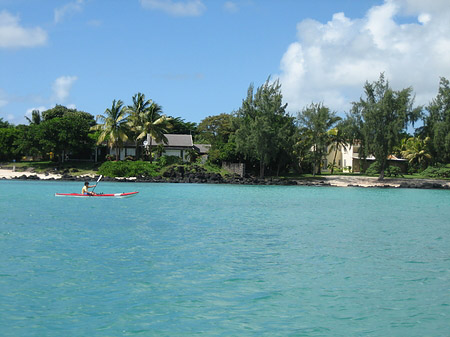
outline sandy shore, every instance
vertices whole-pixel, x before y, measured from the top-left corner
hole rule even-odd
[[[292,181],[296,185],[319,186],[352,187],[367,187],[394,188],[417,188],[428,189],[432,188],[445,189],[450,189],[450,181],[445,180],[427,179],[386,178],[384,181],[378,181],[377,177],[355,176],[335,175],[337,176],[324,176],[314,179],[305,179]],[[9,168],[2,168],[0,171],[0,179],[26,179],[22,176],[30,177],[28,179],[39,179],[44,180],[55,179],[53,180],[62,179],[74,180],[60,174],[50,173],[36,173],[31,169],[24,171],[14,171]],[[137,178],[116,178],[111,181],[135,181]],[[79,179],[93,179],[96,177],[86,176],[76,178]],[[249,184],[262,184],[259,182],[255,183],[250,182]],[[263,185],[268,184],[263,181]],[[156,182],[162,182],[160,180]]]
[[[318,180],[319,184],[326,184],[330,186],[343,187],[351,187],[355,186],[360,187],[388,187],[397,188],[401,187],[410,188],[439,188],[438,184],[443,188],[450,188],[450,181],[445,180],[427,179],[416,179],[394,178],[388,178],[379,182],[377,177],[355,176],[347,176],[337,175],[335,176],[325,176]],[[298,184],[302,185],[302,181],[297,181]]]
[[[28,177],[31,176],[36,176],[43,180],[54,179],[60,179],[61,175],[60,174],[40,173],[36,173],[32,171],[14,171],[10,169],[0,169],[0,179],[16,179],[24,175]]]

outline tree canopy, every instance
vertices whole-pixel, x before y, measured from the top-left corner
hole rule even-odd
[[[388,155],[392,154],[394,147],[399,143],[402,134],[406,129],[409,123],[413,123],[419,119],[422,107],[413,107],[414,98],[412,95],[412,88],[408,88],[397,91],[393,90],[382,73],[378,80],[372,83],[367,82],[364,86],[365,98],[361,98],[359,102],[353,102],[351,112],[360,123],[365,155],[374,155],[380,166],[380,180],[384,179],[384,173],[387,166]]]
[[[264,177],[265,167],[275,160],[282,150],[292,146],[294,139],[295,127],[293,123],[293,119],[286,111],[287,104],[283,104],[282,100],[281,87],[278,80],[272,83],[268,80],[254,92],[254,86],[250,85],[248,89],[247,96],[243,101],[241,107],[237,113],[237,122],[238,126],[235,135],[237,151],[242,153],[248,159],[259,161],[260,177]]]

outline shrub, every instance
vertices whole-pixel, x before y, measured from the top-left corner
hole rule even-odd
[[[439,164],[435,166],[430,166],[423,171],[419,174],[423,177],[428,178],[450,178],[450,164],[445,165],[441,164]]]
[[[156,164],[150,164],[149,162],[139,161],[117,161],[119,162],[111,161],[107,161],[102,164],[99,168],[98,172],[102,175],[112,177],[127,177],[148,176],[152,177],[154,176],[158,176],[159,174],[158,168]]]
[[[366,173],[366,175],[372,176],[380,174],[381,169],[380,168],[380,164],[376,161],[370,165],[367,169],[365,173]]]
[[[159,163],[160,167],[164,167],[177,164],[182,164],[182,160],[180,157],[174,156],[163,156],[158,159],[158,165]]]
[[[387,175],[390,176],[395,176],[395,177],[399,176],[403,176],[401,168],[396,166],[389,166],[387,170]]]

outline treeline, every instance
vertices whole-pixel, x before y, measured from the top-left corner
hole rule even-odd
[[[359,154],[363,161],[370,156],[377,158],[375,164],[382,180],[388,167],[388,156],[393,155],[408,160],[410,172],[419,172],[431,165],[446,164],[450,162],[450,89],[448,79],[441,78],[437,96],[426,107],[414,106],[414,95],[411,87],[400,90],[393,90],[382,73],[378,80],[364,85],[364,93],[358,102],[353,102],[351,109],[343,119],[322,103],[313,103],[292,117],[286,111],[286,105],[282,103],[281,85],[276,81],[270,84],[269,80],[255,91],[252,84],[240,109],[232,114],[224,114],[208,117],[199,124],[198,129],[199,134],[197,139],[211,143],[210,160],[218,163],[222,161],[245,161],[248,167],[258,170],[261,177],[267,172],[272,175],[294,171],[302,173],[320,173],[322,168],[322,160],[330,149],[342,148],[355,143],[359,144]],[[424,124],[412,134],[407,133],[408,127],[416,125],[420,120]],[[336,166],[333,162],[329,164],[332,173]]]
[[[128,139],[136,144],[136,159],[147,159],[151,161],[153,157],[152,151],[163,151],[152,146],[142,147],[148,133],[155,139],[164,142],[164,133],[192,134],[195,142],[211,144],[209,159],[210,163],[219,164],[223,161],[245,162],[248,170],[261,176],[286,174],[290,172],[303,173],[321,173],[322,161],[328,150],[342,148],[357,142],[362,160],[373,155],[377,160],[376,164],[382,179],[388,167],[388,156],[393,154],[408,160],[410,172],[419,172],[431,166],[450,163],[450,87],[447,78],[441,78],[437,95],[427,106],[414,106],[414,95],[411,87],[399,90],[393,90],[382,73],[377,81],[365,83],[360,100],[352,103],[350,111],[342,118],[323,103],[312,103],[293,116],[286,111],[287,105],[283,103],[280,83],[269,79],[257,89],[251,84],[240,108],[236,111],[207,117],[198,124],[185,121],[179,117],[164,116],[161,106],[139,93],[132,97],[132,104],[127,106],[120,100],[114,101],[111,107],[95,119],[91,114],[59,106],[41,113],[33,111],[29,124],[14,126],[0,119],[0,160],[20,159],[24,156],[37,156],[48,158],[52,154],[55,160],[64,160],[64,155],[70,153],[73,158],[91,153],[94,146],[105,142],[118,153]],[[420,122],[424,125],[415,129],[414,134],[407,134],[408,128]],[[144,148],[150,148],[150,153],[140,153]],[[329,167],[332,171],[337,167],[333,161]]]

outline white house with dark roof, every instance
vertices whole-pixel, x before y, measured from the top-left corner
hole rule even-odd
[[[195,149],[191,135],[179,134],[164,134],[168,141],[167,144],[160,142],[156,142],[154,138],[150,143],[150,135],[147,135],[147,147],[151,144],[152,148],[154,148],[162,144],[163,144],[164,148],[164,154],[162,155],[169,156],[175,156],[180,158],[184,161],[189,161],[188,154],[188,150]]]
[[[156,142],[154,138],[150,144],[150,137],[148,134],[145,142],[146,146],[152,146],[152,152],[155,153],[155,148],[163,144],[164,150],[163,156],[175,156],[181,158],[185,162],[189,161],[189,155],[188,157],[189,150],[194,150],[198,152],[203,161],[206,161],[208,152],[211,146],[210,144],[194,144],[191,135],[183,134],[165,134],[168,141],[166,145],[162,142]],[[119,159],[124,160],[127,156],[135,157],[136,153],[136,147],[135,142],[127,141],[121,149]],[[115,156],[115,149],[107,149],[108,153],[113,156]],[[145,145],[141,145],[139,146],[145,147]]]

